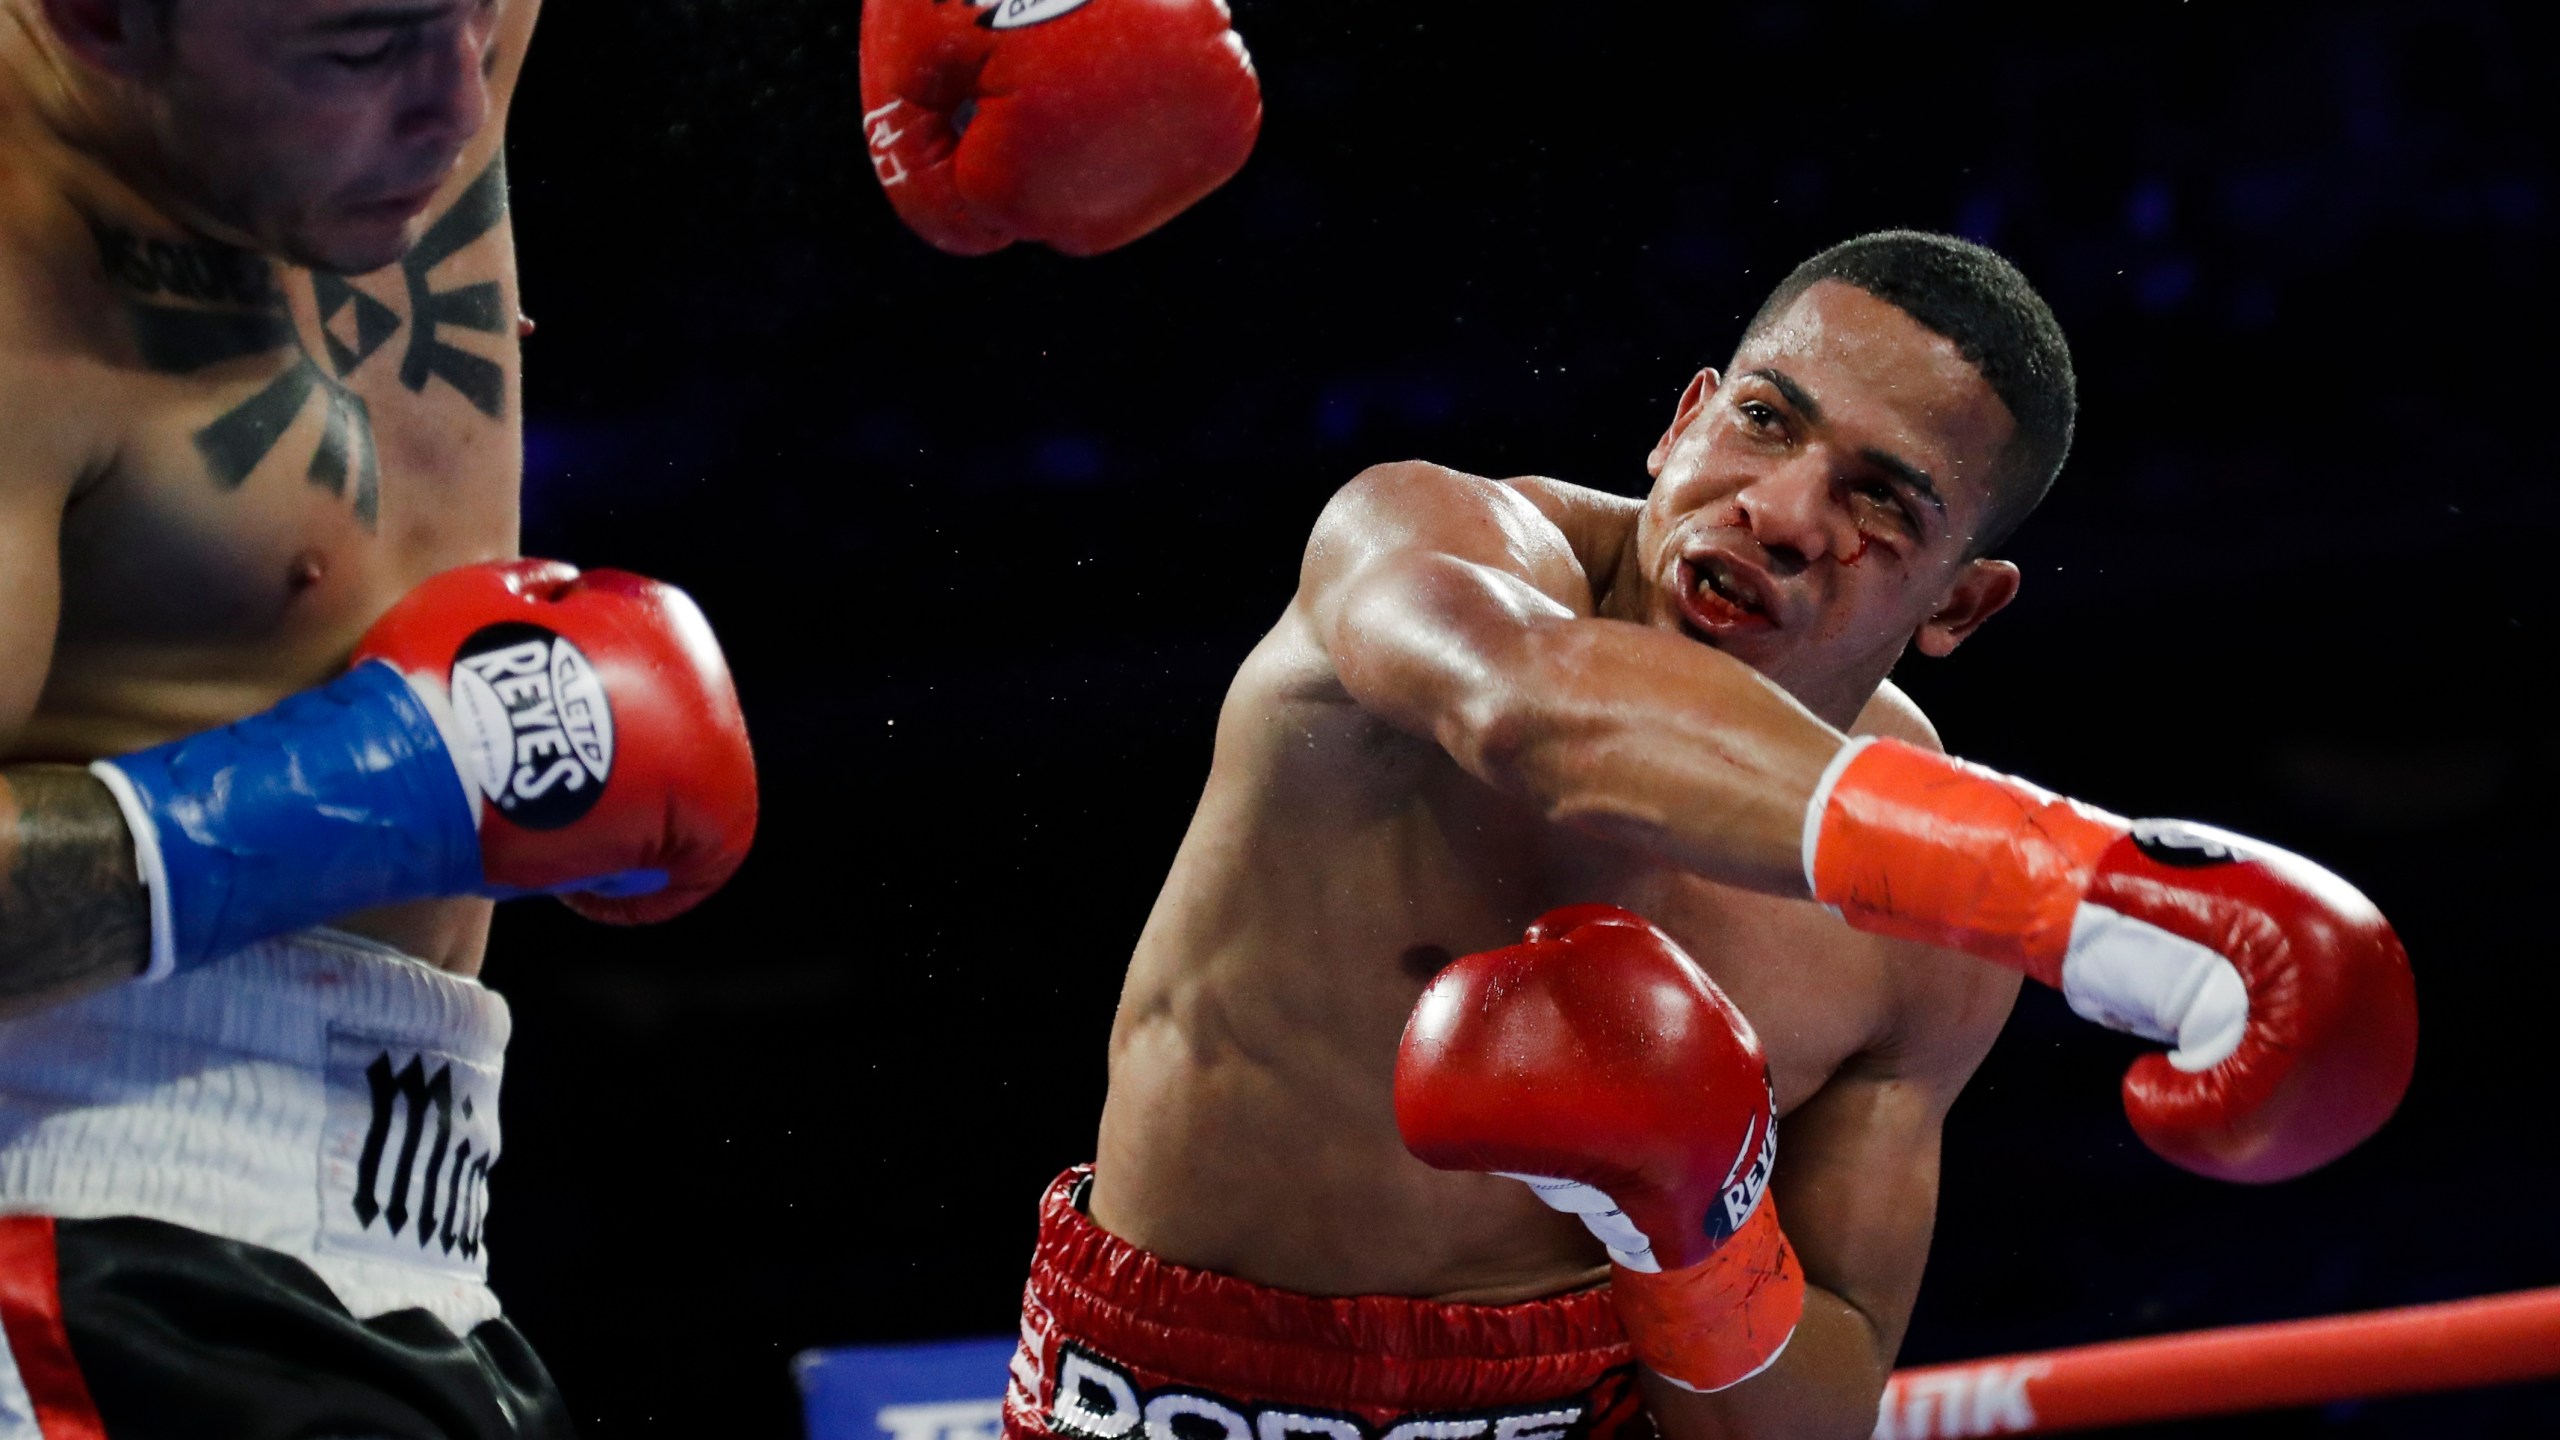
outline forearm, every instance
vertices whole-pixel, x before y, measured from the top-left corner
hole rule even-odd
[[[136,870],[133,842],[117,805],[105,786],[80,768],[14,765],[0,771],[0,1015],[20,1013],[132,978],[144,968],[150,949],[148,901]]]
[[[1677,638],[1609,621],[1579,620],[1539,627],[1524,638],[1493,702],[1460,707],[1440,738],[1457,759],[1488,782],[1535,805],[1550,819],[1652,854],[1706,878],[1786,897],[1805,894],[1801,847],[1805,807],[1844,737],[1742,663]]]
[[[1875,1329],[1860,1311],[1832,1292],[1809,1285],[1801,1321],[1783,1353],[1765,1372],[1726,1390],[1704,1396],[1673,1385],[1648,1370],[1641,1374],[1647,1402],[1666,1440],[1865,1440],[1873,1432],[1888,1369]]]

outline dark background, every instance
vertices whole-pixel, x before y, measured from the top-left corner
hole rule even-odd
[[[732,888],[679,923],[603,932],[544,905],[509,909],[489,972],[517,1005],[496,1280],[596,1436],[795,1434],[788,1357],[810,1345],[1006,1332],[1044,1180],[1090,1151],[1121,967],[1196,796],[1226,675],[1285,602],[1302,536],[1328,493],[1367,463],[1418,455],[1489,474],[1540,472],[1629,491],[1689,371],[1722,360],[1768,284],[1815,248],[1887,224],[1950,229],[2002,248],[2045,290],[2073,341],[2083,394],[2079,445],[2054,498],[2009,551],[2029,576],[2021,602],[1955,658],[1901,671],[1957,751],[2131,813],[2191,816],[2261,834],[2341,868],[2393,914],[2418,965],[2426,1036],[2414,1092],[2382,1138],[2316,1177],[2257,1191],[2174,1172],[2130,1138],[2113,1081],[2135,1048],[2031,993],[1951,1122],[1939,1237],[1906,1363],[2560,1283],[2553,1148],[2550,720],[2529,697],[2552,654],[2553,67],[2515,5],[2056,6],[1237,4],[1266,88],[1264,138],[1240,179],[1153,238],[1091,262],[1023,249],[969,262],[933,253],[896,225],[865,163],[848,0],[569,0],[549,8],[517,107],[511,153],[527,310],[528,550],[663,574],[697,593],[729,644],[764,766],[765,830]],[[2560,1435],[2560,1385],[2163,1429],[2213,1436]]]

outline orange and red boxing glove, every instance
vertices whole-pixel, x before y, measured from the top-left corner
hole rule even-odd
[[[976,256],[1024,239],[1083,257],[1123,246],[1162,225],[1239,171],[1258,136],[1262,105],[1253,66],[1221,0],[866,0],[861,19],[861,82],[866,134],[875,171],[897,213],[921,238],[950,253]]]
[[[1776,1155],[1774,1102],[1765,1058],[1750,1024],[1680,947],[1637,915],[1611,906],[1584,905],[1554,911],[1533,924],[1522,944],[1462,958],[1441,970],[1410,1016],[1394,1076],[1397,1123],[1409,1151],[1436,1168],[1496,1173],[1523,1181],[1549,1206],[1579,1216],[1610,1251],[1615,1303],[1639,1359],[1662,1376],[1695,1391],[1721,1390],[1759,1373],[1780,1356],[1801,1315],[1806,1283],[1766,1190]]]
[[[2253,1183],[2286,1179],[2330,1162],[2381,1128],[2405,1093],[2414,1069],[2417,1023],[2413,980],[2400,942],[2376,907],[2343,880],[2309,861],[2258,841],[2184,821],[2129,821],[1996,772],[1888,739],[1852,739],[1827,769],[1807,811],[1802,854],[1812,896],[1860,930],[1960,949],[2052,985],[2082,1017],[2175,1047],[2137,1060],[2123,1081],[2124,1106],[2138,1135],[2163,1158],[2208,1177]]]
[[[2182,1167],[2229,1181],[2276,1181],[2318,1167],[2370,1136],[2396,1108],[2415,1066],[2414,989],[2401,944],[2373,905],[2332,873],[2274,847],[2182,821],[2127,821],[1994,772],[1888,740],[1855,740],[1829,766],[1807,810],[1802,853],[1813,896],[1861,930],[1961,949],[2055,986],[2083,1017],[2174,1046],[2136,1062],[2123,1084],[2127,1113],[2146,1144]],[[1425,992],[1403,1036],[1395,1080],[1396,1117],[1409,1150],[1435,1167],[1506,1174],[1585,1222],[1610,1250],[1617,1306],[1639,1359],[1674,1383],[1705,1392],[1740,1383],[1777,1360],[1800,1315],[1805,1283],[1764,1192],[1776,1152],[1767,1066],[1748,1023],[1669,938],[1629,912],[1581,905],[1543,916],[1519,945],[1454,961]]]

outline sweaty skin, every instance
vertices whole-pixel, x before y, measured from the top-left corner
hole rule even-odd
[[[1102,1226],[1168,1259],[1302,1292],[1403,1294],[1498,1304],[1602,1282],[1606,1259],[1587,1231],[1506,1178],[1431,1170],[1404,1152],[1392,1116],[1392,1071],[1399,1033],[1424,984],[1450,957],[1516,942],[1529,919],[1566,902],[1611,902],[1639,911],[1680,939],[1752,1021],[1769,1055],[1783,1120],[1774,1190],[1812,1286],[1800,1331],[1771,1370],[1722,1394],[1698,1397],[1646,1377],[1655,1416],[1672,1436],[1866,1436],[1916,1294],[1934,1217],[1940,1121],[2007,1017],[2017,978],[1967,956],[1856,934],[1804,899],[1799,826],[1820,772],[1849,728],[1935,745],[1928,723],[1883,677],[1907,646],[1943,656],[2015,592],[2015,568],[1970,554],[1992,467],[2013,428],[2006,410],[1951,345],[1864,292],[1825,281],[1744,347],[1730,379],[1702,372],[1652,456],[1653,494],[1635,502],[1541,478],[1494,482],[1415,462],[1367,471],[1336,498],[1314,531],[1295,602],[1242,666],[1225,700],[1205,796],[1134,954],[1115,1026],[1091,1212]],[[1697,592],[1701,566],[1756,592],[1757,618]]]
[[[369,8],[346,0],[183,0],[199,105],[256,105],[256,85],[288,85],[317,133],[261,137],[322,164],[378,154],[381,169],[295,180],[354,206],[329,228],[282,211],[272,235],[220,222],[227,199],[254,210],[289,166],[226,150],[222,134],[153,148],[144,107],[70,52],[37,0],[0,0],[0,406],[10,440],[0,451],[0,1014],[118,982],[143,968],[149,929],[128,834],[107,792],[79,766],[242,718],[336,674],[369,622],[420,580],[455,565],[515,554],[522,463],[516,261],[499,160],[506,112],[540,0],[446,0],[401,8],[427,22],[323,35],[329,22]],[[383,908],[333,922],[462,975],[479,969],[491,907],[467,898]],[[330,246],[368,257],[355,276],[290,265],[273,252]],[[385,116],[381,145],[328,144],[329,128],[360,112]],[[392,104],[358,105],[387,83],[407,86]],[[163,174],[168,153],[202,172]],[[113,0],[53,0],[69,10]]]

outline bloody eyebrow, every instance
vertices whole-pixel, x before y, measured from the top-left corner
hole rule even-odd
[[[1928,472],[1891,452],[1869,446],[1861,452],[1861,458],[1870,464],[1891,474],[1915,491],[1935,509],[1943,521],[1947,511],[1946,503],[1937,490]]]
[[[1869,447],[1861,452],[1861,459],[1891,474],[1922,497],[1944,519],[1948,508],[1927,471],[1895,454],[1879,448]],[[1792,378],[1773,368],[1762,367],[1744,373],[1769,383],[1808,423],[1819,423],[1822,417],[1820,404]]]

